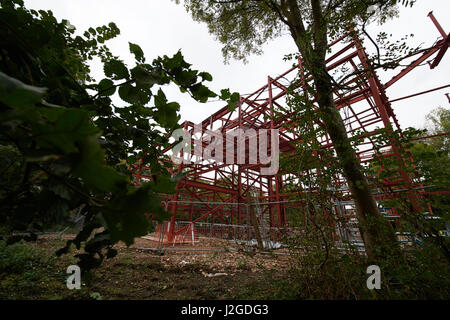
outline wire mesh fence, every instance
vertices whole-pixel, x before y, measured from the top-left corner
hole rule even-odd
[[[177,214],[173,215],[178,218],[155,225],[154,232],[141,238],[148,241],[145,245],[160,249],[209,250],[220,249],[232,245],[239,246],[245,250],[257,249],[272,250],[280,250],[287,249],[289,245],[288,239],[297,236],[301,236],[303,231],[302,226],[297,224],[293,219],[287,220],[283,226],[277,225],[276,221],[282,213],[288,217],[297,216],[297,221],[302,213],[299,207],[298,203],[286,201],[274,202],[253,202],[248,204],[223,202],[209,202],[180,200],[181,201],[169,201],[166,207]],[[349,219],[345,221],[341,219],[334,226],[333,236],[337,243],[355,244],[363,249],[359,244],[361,243],[358,226],[355,219]],[[352,211],[347,208],[347,212]]]
[[[131,247],[161,252],[166,250],[181,251],[224,251],[231,250],[254,251],[258,249],[265,250],[288,251],[290,247],[289,238],[301,236],[303,231],[302,226],[298,224],[296,220],[302,220],[302,211],[298,202],[283,201],[275,202],[264,202],[236,203],[220,201],[200,201],[178,200],[176,201],[168,201],[164,204],[166,209],[173,215],[174,219],[159,223],[153,220],[153,231],[147,235],[137,238]],[[356,219],[351,218],[345,223],[341,221],[335,225],[336,243],[340,243],[344,249],[346,244],[351,243],[363,248]],[[73,236],[83,228],[84,215],[74,214],[69,225],[47,235],[59,238],[65,238]],[[281,213],[287,217],[284,226],[278,224]],[[341,205],[346,213],[351,212],[350,208],[343,208],[349,205],[345,203]],[[120,242],[119,246],[126,246]],[[334,213],[338,216],[338,210]]]

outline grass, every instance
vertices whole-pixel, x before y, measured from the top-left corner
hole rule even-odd
[[[219,257],[214,255],[202,261],[193,261],[184,265],[163,263],[167,256],[157,256],[150,253],[121,249],[116,257],[107,261],[99,268],[88,274],[82,274],[82,290],[69,290],[66,286],[66,270],[69,265],[76,264],[73,252],[60,258],[55,257],[54,252],[64,244],[63,240],[41,241],[36,244],[20,243],[5,247],[4,242],[0,242],[0,299],[93,299],[97,300],[120,299],[245,299],[257,300],[273,299],[448,299],[450,295],[450,277],[448,263],[441,257],[436,260],[436,253],[431,250],[419,252],[409,258],[407,265],[393,268],[388,272],[383,271],[382,282],[382,290],[368,290],[366,286],[366,262],[360,258],[348,256],[330,256],[329,262],[322,266],[314,262],[314,257],[305,256],[294,258],[289,266],[272,269],[256,264],[257,268],[248,266],[252,259],[243,254],[236,256],[234,270],[214,269],[212,261]],[[209,277],[204,275],[226,271],[226,276]]]
[[[245,291],[255,283],[261,282],[265,275],[258,273],[248,273],[247,268],[240,270],[232,275],[217,277],[205,277],[203,273],[214,273],[219,271],[210,268],[208,262],[193,262],[183,266],[172,265],[170,266],[161,264],[161,257],[146,253],[121,249],[116,257],[107,261],[99,268],[88,274],[82,274],[82,286],[80,290],[68,290],[65,282],[67,277],[66,270],[69,265],[77,263],[72,253],[56,259],[54,252],[63,245],[64,241],[52,240],[51,242],[41,241],[36,244],[20,243],[6,247],[4,243],[0,243],[0,299],[94,299],[99,300],[120,299],[230,299],[234,297],[236,292]]]

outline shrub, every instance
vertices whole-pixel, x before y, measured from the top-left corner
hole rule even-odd
[[[7,245],[5,241],[0,241],[0,274],[5,273],[13,273],[20,274],[33,267],[33,265],[40,263],[42,258],[39,254],[38,250],[30,246],[23,242],[19,242],[11,245]]]

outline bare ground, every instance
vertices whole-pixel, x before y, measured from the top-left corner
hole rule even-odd
[[[93,298],[104,299],[242,299],[259,297],[266,298],[276,298],[276,288],[271,285],[275,279],[281,279],[288,267],[287,256],[274,252],[268,253],[245,252],[243,247],[219,239],[203,238],[193,247],[188,244],[181,249],[217,249],[224,252],[166,251],[162,256],[152,251],[137,249],[157,247],[151,241],[139,238],[131,248],[127,248],[120,244],[117,247],[119,252],[117,256],[104,262],[102,266],[89,274],[82,275],[82,290],[68,290],[65,283],[67,266],[77,263],[72,252],[61,258],[56,258],[53,253],[63,246],[65,240],[48,237],[40,239],[34,245],[47,257],[45,263],[37,265],[30,276],[24,275],[4,274],[0,275],[0,297],[16,299],[88,299]]]

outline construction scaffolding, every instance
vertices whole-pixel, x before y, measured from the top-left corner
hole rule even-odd
[[[202,235],[236,241],[257,241],[259,246],[269,247],[279,242],[283,233],[296,232],[287,217],[304,204],[286,186],[297,182],[300,175],[320,175],[320,171],[295,173],[281,169],[275,174],[264,175],[260,171],[269,164],[252,163],[248,147],[239,153],[236,140],[232,140],[232,151],[224,147],[223,156],[234,161],[209,161],[196,158],[195,149],[200,146],[204,149],[212,145],[210,132],[232,133],[239,129],[246,130],[277,129],[279,134],[279,152],[287,155],[295,153],[295,144],[302,141],[302,137],[289,130],[289,126],[295,126],[295,121],[287,116],[280,120],[274,116],[278,109],[286,109],[286,99],[291,95],[308,91],[312,87],[312,77],[303,71],[301,56],[295,65],[277,77],[268,77],[267,83],[249,95],[242,97],[234,110],[225,106],[198,124],[186,120],[182,125],[185,131],[191,133],[193,149],[189,155],[180,150],[180,156],[192,161],[179,163],[173,174],[182,173],[186,176],[178,182],[176,194],[163,196],[163,205],[172,215],[171,220],[157,226],[154,234],[149,236],[161,247],[176,243],[195,244]],[[375,140],[383,129],[392,128],[402,134],[386,90],[416,67],[427,61],[432,69],[438,65],[450,44],[450,35],[445,33],[431,12],[429,16],[441,36],[430,48],[420,51],[410,58],[412,62],[389,81],[382,83],[373,69],[365,49],[354,32],[350,32],[329,44],[330,52],[326,60],[328,72],[344,67],[353,71],[342,87],[337,87],[334,92],[335,103],[341,114],[350,139],[360,140],[357,150],[357,157],[364,166],[376,158]],[[392,175],[380,181],[377,177],[368,177],[373,188],[376,201],[399,198],[408,198],[416,211],[431,211],[431,208],[423,208],[421,198],[429,193],[407,168],[414,168],[412,155],[393,137],[380,149],[383,159],[390,159],[397,166]],[[355,206],[350,194],[345,178],[341,175],[332,182],[338,196],[332,199],[333,207],[328,214],[341,217],[336,226],[336,240],[359,241],[360,237],[355,216]],[[137,183],[152,178],[144,173],[150,168],[140,161],[131,168]],[[322,149],[333,149],[333,143],[327,133],[316,137]],[[401,213],[391,209],[383,209],[386,217],[395,220]],[[446,86],[413,94],[395,101],[441,89]],[[249,217],[250,207],[255,211],[256,222]],[[272,142],[265,146],[267,156],[271,153]],[[260,241],[255,231],[255,224],[259,225]],[[244,157],[244,163],[238,164],[239,157]],[[170,148],[161,151],[169,155]],[[319,119],[314,125],[323,126]]]

